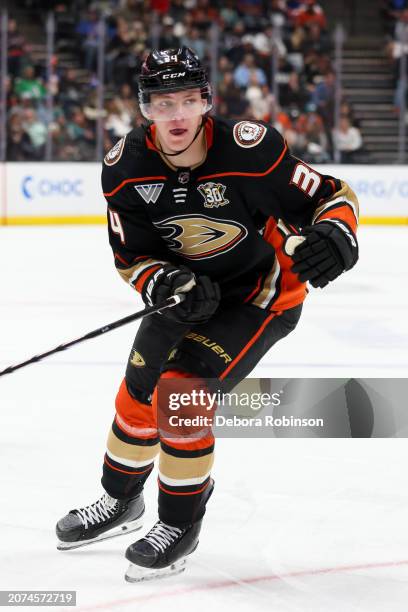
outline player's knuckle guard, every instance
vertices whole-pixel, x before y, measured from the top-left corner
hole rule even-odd
[[[213,282],[207,277],[197,277],[196,286],[190,291],[187,301],[180,306],[185,307],[183,314],[185,322],[192,323],[203,323],[209,319],[214,314],[218,307],[220,299],[220,292],[218,283]]]
[[[166,264],[147,279],[142,289],[142,296],[146,304],[153,305],[163,302],[194,278],[197,284],[185,293],[186,297],[184,301],[176,306],[163,311],[163,316],[185,324],[206,322],[215,312],[218,307],[221,296],[219,285],[206,276],[196,278],[191,270],[185,266],[176,267],[170,264]]]
[[[337,219],[330,221],[317,223],[315,227],[327,237],[336,248],[341,258],[341,262],[343,265],[343,270],[349,270],[354,266],[358,259],[358,243],[355,235],[347,224]]]
[[[358,247],[355,235],[346,223],[336,219],[328,221],[323,221],[303,228],[302,233],[306,239],[295,252],[293,271],[299,274],[299,278],[302,282],[309,281],[312,286],[322,288],[345,271],[353,267],[358,259]]]
[[[194,276],[192,272],[185,266],[176,267],[171,264],[165,264],[148,278],[144,284],[141,292],[144,302],[150,306],[157,304],[164,301],[175,293],[177,288],[181,286]]]

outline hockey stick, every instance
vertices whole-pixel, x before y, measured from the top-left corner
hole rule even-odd
[[[181,293],[172,296],[160,305],[147,307],[141,311],[125,317],[109,324],[105,325],[78,338],[60,345],[48,351],[15,365],[8,367],[0,372],[0,376],[6,375],[11,373],[30,364],[37,362],[53,354],[67,349],[82,342],[99,336],[117,328],[144,317],[175,306],[180,303],[185,299],[185,295]]]

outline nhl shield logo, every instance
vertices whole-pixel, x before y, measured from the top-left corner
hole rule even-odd
[[[208,182],[209,183],[202,184],[197,187],[198,190],[204,198],[204,207],[211,208],[215,207],[224,206],[230,203],[228,199],[224,198],[224,194],[226,190],[226,186],[220,183]]]
[[[178,182],[181,184],[185,184],[189,182],[190,178],[190,173],[187,171],[183,171],[178,173]]]

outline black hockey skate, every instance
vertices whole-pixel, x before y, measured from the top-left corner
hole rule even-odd
[[[128,500],[117,500],[106,493],[94,503],[86,507],[72,510],[56,524],[56,532],[58,539],[57,550],[66,550],[80,547],[128,533],[139,529],[143,526],[144,502],[142,493]]]
[[[159,520],[145,536],[128,547],[125,554],[130,563],[129,567],[124,578],[129,582],[138,582],[179,574],[185,570],[188,555],[195,551],[199,543],[199,535],[202,524],[202,518],[184,527],[171,526]],[[205,493],[200,502],[201,510],[205,506],[214,489],[214,481],[211,479]]]
[[[125,556],[131,562],[124,578],[129,582],[138,582],[178,574],[184,571],[187,557],[197,548],[199,541],[198,537],[201,529],[202,520],[182,528],[168,525],[159,520],[148,533],[145,537],[128,547]]]

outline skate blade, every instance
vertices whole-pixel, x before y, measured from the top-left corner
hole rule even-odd
[[[76,549],[85,546],[117,537],[139,530],[143,527],[143,518],[140,518],[128,523],[125,523],[114,529],[92,539],[75,542],[64,542],[58,539],[57,549],[61,551]]]
[[[158,569],[151,568],[147,568],[131,563],[125,575],[125,579],[127,582],[134,583],[145,581],[154,580],[176,575],[181,573],[186,569],[187,558],[185,557],[179,560],[167,567]]]

